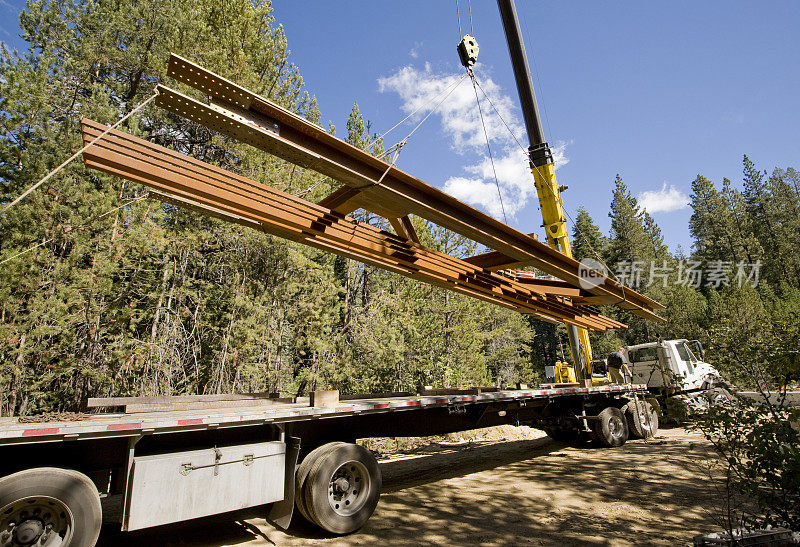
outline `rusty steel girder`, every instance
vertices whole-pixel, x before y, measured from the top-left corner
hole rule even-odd
[[[491,272],[460,259],[424,247],[405,236],[399,236],[353,219],[330,209],[114,129],[84,152],[84,161],[87,166],[143,184],[157,191],[159,199],[201,211],[207,214],[382,268],[402,275],[512,309],[553,323],[564,322],[594,330],[625,327],[625,325],[602,315],[592,306],[578,305],[570,298],[543,289],[538,285],[528,285],[498,272]],[[108,128],[85,118],[82,122],[83,139],[86,145]]]
[[[650,320],[662,321],[654,311],[664,306],[594,271],[593,285],[580,289],[580,264],[528,235],[500,222],[375,157],[336,138],[301,117],[177,55],[170,56],[168,75],[208,95],[209,102],[202,102],[160,84],[156,103],[161,107],[304,168],[312,169],[344,184],[318,203],[313,203],[114,129],[84,152],[85,165],[147,185],[159,199],[312,246],[555,323],[563,322],[593,330],[624,328],[624,324],[601,315],[595,305],[612,303]],[[462,260],[421,246],[408,215],[414,214],[485,245],[491,251]],[[346,215],[360,207],[386,218],[396,234],[356,221]],[[505,268],[531,265],[559,279],[514,277]],[[107,127],[90,120],[81,121],[85,144],[100,135]]]
[[[399,235],[410,214],[414,214],[469,238],[493,250],[489,253],[466,260],[488,272],[505,268],[530,265],[575,287],[580,287],[580,263],[530,236],[494,219],[387,163],[331,135],[315,124],[173,53],[168,68],[169,76],[206,94],[211,99],[206,104],[162,85],[158,86],[159,95],[155,101],[159,106],[214,130],[268,152],[295,164],[318,172],[341,182],[344,186],[318,203],[334,212],[345,215],[359,207],[389,219]],[[596,271],[592,286],[587,287],[593,303],[617,305],[649,320],[662,321],[654,312],[665,306]],[[413,240],[413,232],[401,234]]]

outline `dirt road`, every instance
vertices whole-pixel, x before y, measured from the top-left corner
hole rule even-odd
[[[240,545],[406,545],[413,544],[554,545],[673,545],[690,543],[693,535],[718,529],[709,513],[719,511],[719,495],[710,484],[704,464],[712,454],[702,436],[679,429],[661,430],[655,441],[630,441],[620,449],[575,448],[550,440],[538,431],[525,428],[497,427],[479,437],[487,440],[434,444],[410,453],[391,456],[381,461],[384,483],[383,495],[375,514],[360,532],[343,538],[327,537],[307,525],[295,524],[285,533],[265,522],[263,508],[126,534],[104,532],[100,545],[180,545],[203,546]]]

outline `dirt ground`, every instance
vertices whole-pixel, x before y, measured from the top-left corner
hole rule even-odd
[[[554,545],[690,545],[693,535],[717,530],[712,514],[719,514],[719,494],[709,480],[705,464],[712,456],[709,446],[699,434],[677,428],[661,430],[654,441],[630,441],[619,449],[575,448],[553,441],[535,429],[505,427],[486,429],[466,439],[436,443],[388,455],[380,461],[384,483],[383,494],[374,515],[360,531],[345,537],[329,537],[303,523],[295,521],[287,532],[279,531],[264,519],[265,510],[260,508],[125,534],[105,530],[99,545],[179,545],[202,546],[243,545],[407,545],[411,544]]]

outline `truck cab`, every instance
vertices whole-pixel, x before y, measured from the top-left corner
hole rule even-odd
[[[719,372],[710,364],[704,361],[702,345],[696,340],[678,339],[646,343],[627,347],[626,351],[634,383],[645,383],[650,389],[670,393],[704,391],[713,385],[722,381]]]

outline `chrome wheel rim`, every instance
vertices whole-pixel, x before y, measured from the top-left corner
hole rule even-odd
[[[623,434],[624,429],[624,425],[621,419],[617,416],[612,416],[608,421],[608,428],[611,436],[616,439],[621,438]]]
[[[31,496],[18,499],[0,508],[0,547],[35,545],[46,545],[50,547],[61,545],[68,545],[73,535],[74,523],[73,515],[68,507],[58,499],[47,496]]]
[[[328,500],[333,511],[342,516],[351,516],[359,511],[366,504],[367,496],[371,486],[369,473],[365,465],[357,461],[348,461],[342,465],[332,474],[328,488]]]

